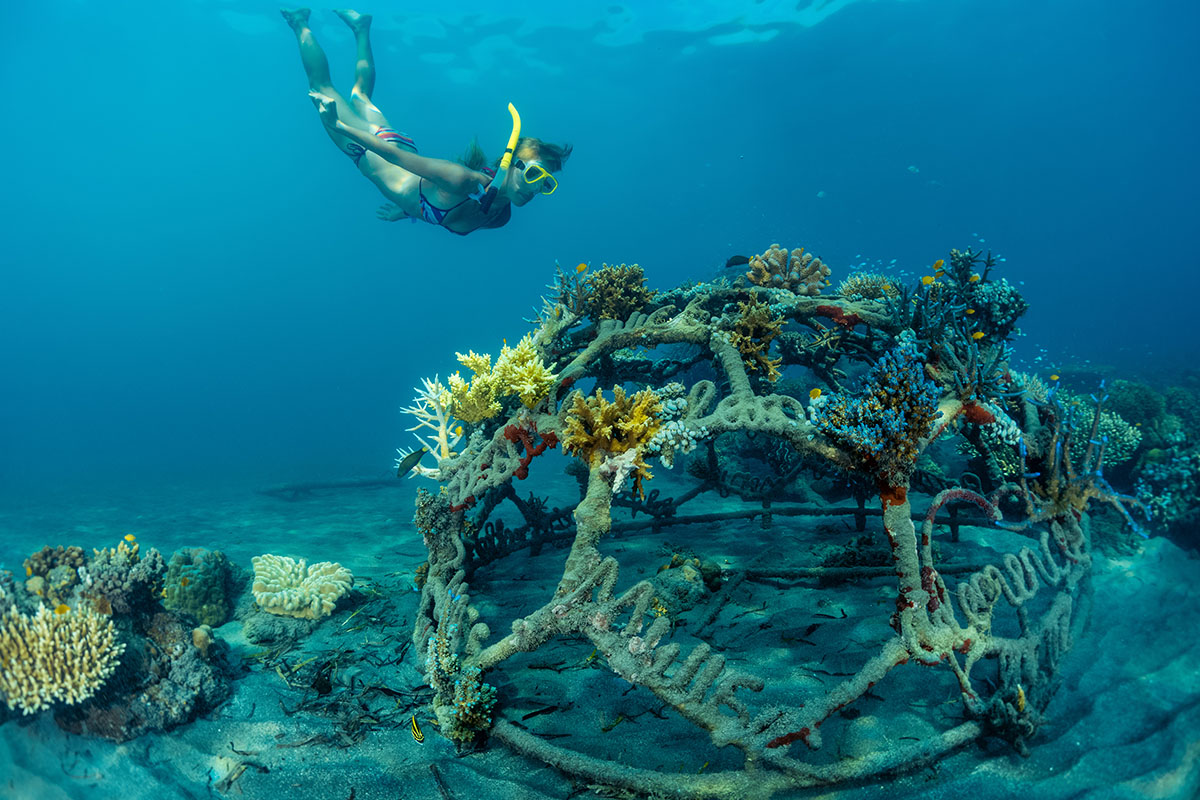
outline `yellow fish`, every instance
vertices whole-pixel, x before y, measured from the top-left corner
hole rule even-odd
[[[67,613],[71,609],[65,604],[59,604],[54,610],[55,615],[62,615]]]
[[[462,426],[457,426],[454,431],[455,436],[460,436],[463,434],[463,430]]]
[[[935,279],[933,275],[929,275],[921,277],[922,284],[927,286],[933,283]]]
[[[1018,683],[1017,689],[1016,706],[1018,713],[1022,713],[1024,711],[1026,703],[1026,697],[1022,686]]]
[[[939,270],[943,267],[944,263],[944,259],[939,259],[933,263],[933,270]]]
[[[413,714],[411,718],[410,727],[411,734],[414,740],[419,744],[423,744],[425,739],[424,735],[419,726],[416,719],[415,714]]]
[[[968,308],[970,309],[966,309],[965,313],[968,315],[971,315],[977,312],[973,309]]]
[[[982,339],[986,334],[983,332],[976,332],[972,334],[972,339],[977,340]]]
[[[973,274],[968,278],[969,282],[977,282],[980,280],[980,276],[977,274]]]
[[[1057,374],[1053,374],[1050,376],[1050,380],[1055,381],[1059,380],[1060,376]]]
[[[127,534],[123,537],[126,542],[131,542],[135,541],[136,537],[135,535],[131,534]]]
[[[578,264],[575,270],[577,273],[581,273],[585,271],[588,267],[587,263],[582,263]]]
[[[810,399],[816,399],[820,397],[823,391],[819,388],[813,388],[809,393]]]

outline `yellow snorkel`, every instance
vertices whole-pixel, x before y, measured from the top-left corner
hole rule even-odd
[[[520,117],[514,105],[510,102],[507,107],[513,121],[512,128],[505,151],[501,159],[496,173],[479,200],[481,209],[485,214],[489,212],[490,208],[498,193],[499,187],[503,185],[506,179],[520,135],[521,125]]]

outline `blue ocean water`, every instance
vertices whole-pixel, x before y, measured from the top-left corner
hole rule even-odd
[[[548,281],[555,262],[640,263],[655,287],[708,277],[732,254],[760,252],[772,242],[808,247],[836,266],[892,257],[914,274],[950,247],[994,246],[1033,306],[1021,329],[1052,360],[1085,358],[1159,373],[1191,368],[1195,348],[1190,308],[1200,286],[1190,234],[1196,211],[1197,58],[1187,34],[1197,12],[1187,3],[844,2],[816,25],[796,25],[791,3],[702,4],[687,14],[612,4],[540,4],[525,16],[490,4],[458,4],[452,13],[376,8],[377,103],[430,154],[453,158],[473,135],[494,155],[508,134],[507,101],[517,104],[530,134],[576,146],[557,193],[523,208],[509,227],[461,239],[427,226],[376,221],[377,193],[328,142],[309,102],[293,39],[272,5],[256,3],[61,3],[11,8],[3,33],[2,69],[15,87],[5,149],[3,325],[0,477],[6,487],[245,476],[295,478],[385,465],[404,434],[396,409],[422,376],[454,370],[453,354],[506,335]],[[351,35],[331,13],[317,11],[313,19],[340,86],[352,80]]]
[[[527,134],[574,145],[556,193],[516,210],[508,226],[459,238],[433,226],[375,219],[382,197],[328,141],[310,102],[294,39],[274,5],[258,2],[53,2],[8,8],[0,26],[0,70],[7,80],[0,307],[0,567],[15,569],[55,531],[89,549],[151,527],[182,547],[188,531],[233,527],[240,511],[194,508],[198,522],[164,510],[165,498],[253,490],[271,484],[389,476],[397,447],[413,445],[402,414],[421,379],[459,370],[454,354],[518,341],[557,265],[638,263],[656,289],[714,278],[730,256],[759,254],[772,243],[806,247],[835,268],[834,282],[860,267],[916,278],[952,247],[995,251],[998,269],[1031,303],[1017,341],[1019,363],[1027,370],[1092,369],[1160,386],[1195,376],[1198,212],[1200,89],[1193,3],[931,0],[487,4],[461,1],[444,8],[385,2],[370,8],[379,78],[374,100],[429,155],[452,158],[476,135],[489,156],[498,154],[509,131],[508,101],[519,107]],[[352,35],[328,9],[315,9],[312,22],[342,88],[352,81]],[[333,548],[354,549],[355,527],[325,521]],[[259,549],[245,542],[189,541],[248,556]],[[417,482],[385,512],[406,518]],[[284,514],[273,523],[280,538],[306,524]]]

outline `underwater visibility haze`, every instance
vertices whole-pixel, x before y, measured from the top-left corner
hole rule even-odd
[[[352,11],[211,0],[172,4],[54,0],[5,13],[0,64],[8,80],[0,337],[0,797],[16,800],[183,798],[724,798],[879,797],[1192,798],[1200,796],[1200,385],[1195,244],[1200,10],[1183,2],[857,0],[378,5]]]

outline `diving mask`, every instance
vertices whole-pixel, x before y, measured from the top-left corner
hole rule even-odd
[[[541,184],[539,188],[540,194],[547,195],[553,194],[558,185],[556,178],[538,163],[532,161],[527,164],[521,160],[516,160],[513,165],[522,172],[525,184]]]

